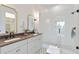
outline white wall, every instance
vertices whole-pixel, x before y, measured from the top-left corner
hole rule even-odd
[[[46,11],[40,13],[40,32],[42,32],[44,37],[43,36],[43,41],[47,43],[50,43],[58,45],[61,44],[64,46],[71,47],[75,45],[74,40],[75,42],[77,38],[78,40],[77,36],[75,39],[71,39],[71,31],[73,26],[76,26],[78,29],[78,21],[79,23],[78,18],[79,15],[78,14],[72,15],[72,11],[74,11],[78,9],[79,7],[79,5],[58,5],[54,7],[53,7],[50,9],[49,9]],[[65,23],[65,25],[62,31],[62,36],[61,39],[58,35],[58,28],[56,26],[56,22],[59,21],[64,21]]]

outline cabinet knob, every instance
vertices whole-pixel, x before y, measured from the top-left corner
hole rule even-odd
[[[16,52],[20,51],[20,49],[17,49]]]

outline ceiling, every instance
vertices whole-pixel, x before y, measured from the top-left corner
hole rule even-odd
[[[58,5],[56,4],[10,4],[11,7],[16,8],[22,9],[25,10],[34,10],[32,9],[36,10],[41,11],[52,8],[52,7]]]

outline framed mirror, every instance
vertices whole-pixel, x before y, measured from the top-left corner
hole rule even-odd
[[[27,20],[27,28],[30,32],[34,31],[34,17],[32,15],[28,15]]]
[[[4,19],[5,29],[5,33],[9,33],[12,32],[17,33],[17,13],[15,9],[8,6],[2,4],[0,8],[1,8],[1,13],[2,11],[1,16],[3,21]]]

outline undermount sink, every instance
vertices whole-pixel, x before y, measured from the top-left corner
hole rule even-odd
[[[8,42],[15,41],[20,39],[22,38],[12,38],[14,39],[6,40],[3,42]]]

